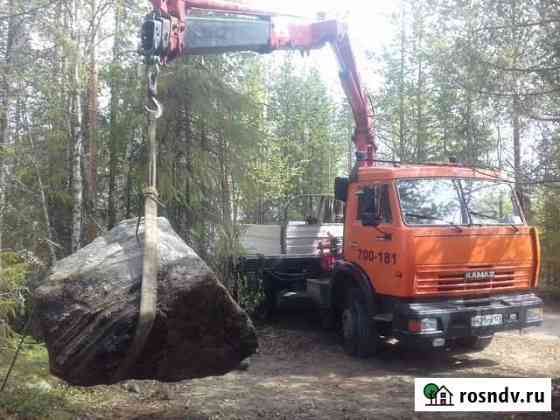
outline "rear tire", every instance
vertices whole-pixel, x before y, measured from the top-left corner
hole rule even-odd
[[[336,321],[336,317],[334,311],[330,309],[320,309],[320,313],[321,325],[324,330],[329,331],[335,330],[337,325]]]
[[[376,330],[374,321],[369,316],[366,305],[365,300],[361,294],[359,289],[353,288],[348,290],[345,307],[342,313],[342,334],[344,350],[348,355],[364,358],[368,357],[375,353],[379,345],[379,338]]]

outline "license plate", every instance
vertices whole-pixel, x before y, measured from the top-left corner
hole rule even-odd
[[[489,314],[487,315],[477,315],[471,318],[471,327],[483,327],[494,326],[503,324],[503,314]]]

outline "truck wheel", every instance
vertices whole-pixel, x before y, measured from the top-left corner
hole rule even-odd
[[[333,310],[329,309],[320,309],[320,313],[321,325],[324,330],[328,331],[335,330],[336,328],[336,316]]]
[[[373,320],[369,319],[365,302],[358,289],[353,288],[349,290],[342,316],[342,332],[344,349],[348,355],[365,358],[374,354],[378,346],[379,340]]]
[[[464,337],[457,340],[458,345],[462,348],[469,352],[477,352],[483,350],[490,345],[493,339],[494,335],[493,334],[489,336],[479,337],[475,336],[471,337]]]

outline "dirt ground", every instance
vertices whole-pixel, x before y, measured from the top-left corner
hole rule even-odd
[[[132,382],[113,387],[119,397],[107,408],[85,414],[84,418],[145,419],[153,418],[195,420],[224,419],[365,419],[435,418],[433,415],[415,415],[413,407],[413,377],[437,376],[462,377],[560,377],[560,338],[538,332],[528,335],[505,334],[495,337],[494,342],[483,352],[470,355],[420,355],[405,351],[393,345],[387,345],[377,357],[365,360],[355,359],[345,355],[336,334],[320,331],[317,318],[311,313],[283,314],[275,323],[259,325],[260,351],[251,359],[248,371],[236,371],[223,376],[163,385],[150,382]],[[484,418],[547,418],[560,419],[560,412],[556,411],[547,415],[485,415]],[[466,415],[451,416],[457,418],[480,418],[480,414]],[[553,406],[558,407],[559,400],[553,400]]]

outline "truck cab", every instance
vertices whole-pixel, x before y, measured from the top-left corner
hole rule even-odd
[[[330,273],[308,282],[311,297],[341,326],[346,349],[351,355],[366,356],[374,352],[382,337],[395,337],[406,345],[416,348],[444,348],[461,346],[473,349],[483,349],[491,340],[495,332],[539,325],[542,321],[542,301],[532,292],[538,285],[540,254],[537,230],[527,225],[512,184],[494,171],[447,165],[408,166],[396,164],[357,167],[349,179],[337,178],[336,197],[346,202],[343,251]]]

